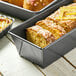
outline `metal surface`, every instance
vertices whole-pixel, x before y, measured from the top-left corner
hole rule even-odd
[[[73,2],[72,1],[72,0],[67,0],[60,2],[54,5],[38,15],[33,17],[33,18],[30,19],[26,21],[20,25],[9,32],[9,35],[10,33],[14,41],[20,55],[21,56],[39,65],[44,68],[45,67],[52,63],[68,52],[74,47],[76,46],[76,40],[75,42],[76,36],[76,29],[73,30],[62,37],[51,44],[50,43],[47,47],[43,48],[43,49],[32,43],[26,40],[25,29],[31,26],[32,26],[38,21],[45,18],[46,17],[56,10],[58,8],[61,6],[66,5]]]

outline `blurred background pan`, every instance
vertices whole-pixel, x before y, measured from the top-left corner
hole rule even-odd
[[[3,12],[12,16],[17,17],[21,19],[26,20],[30,18],[30,17],[34,17],[33,16],[42,12],[53,5],[60,1],[60,0],[55,0],[53,1],[42,9],[40,11],[36,12],[28,10],[23,8],[9,3],[2,1],[0,1],[0,12]],[[61,0],[62,1],[64,0]]]

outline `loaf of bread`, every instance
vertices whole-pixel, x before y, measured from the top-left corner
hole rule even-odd
[[[23,8],[24,7],[26,9],[33,11],[39,11],[40,10],[53,1],[54,0],[24,0]]]
[[[56,18],[60,17],[61,10],[59,8],[57,11],[46,18],[46,19],[39,21],[35,24],[35,26],[28,28],[27,27],[26,36],[27,40],[28,40],[37,45],[43,48],[47,46],[49,44],[58,39],[62,36],[64,35],[68,32],[75,28],[76,28],[76,18],[75,19],[71,19],[69,18],[76,17],[76,16],[76,12],[74,16],[74,14],[72,15],[64,15],[69,19],[58,19]],[[69,7],[76,6],[76,3],[72,3],[74,4],[71,4],[67,6],[62,6],[65,7]],[[72,11],[68,11],[69,14],[71,12],[72,14]],[[75,8],[74,11],[75,9],[76,11],[76,7],[72,7]]]
[[[32,27],[27,28],[26,33],[27,40],[28,40],[37,45],[41,47],[42,48],[46,47],[46,46],[56,40],[55,39],[55,38],[52,33],[47,30],[46,30],[41,27],[37,25]]]
[[[52,32],[56,39],[58,39],[66,33],[66,32],[63,27],[62,27],[59,25],[58,25],[54,22],[50,20],[41,20],[43,21],[39,21],[35,24],[38,25],[47,30],[51,32]]]
[[[51,20],[55,22],[59,25],[63,27],[66,31],[67,32],[71,31],[72,29],[76,27],[76,20],[70,20],[72,19],[65,20],[61,19],[57,19],[55,18],[59,17],[60,13],[60,9],[59,8],[56,12],[46,18],[47,20]],[[63,6],[65,7],[72,6],[76,6],[76,3],[74,3],[67,6]],[[76,17],[76,15],[70,15],[70,17],[74,17],[72,16]]]

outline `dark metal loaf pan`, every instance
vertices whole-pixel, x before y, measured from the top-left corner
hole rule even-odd
[[[7,18],[12,20],[12,23],[1,32],[0,33],[0,38],[1,38],[6,35],[11,28],[14,21],[14,19],[10,17],[3,15],[0,16],[6,17],[7,17]]]
[[[3,12],[15,17],[17,17],[21,19],[26,20],[36,15],[37,14],[38,14],[42,12],[46,9],[50,7],[58,2],[59,2],[59,0],[55,0],[48,5],[42,9],[38,12],[31,11],[23,8],[9,3],[2,1],[0,1],[0,12]],[[61,0],[61,1],[62,1],[63,0]]]
[[[75,41],[76,37],[76,29],[73,30],[62,37],[51,44],[44,48],[43,49],[32,43],[26,40],[25,31],[25,29],[32,26],[38,21],[45,18],[46,17],[56,10],[58,8],[61,6],[66,5],[72,2],[72,0],[68,0],[68,1],[59,2],[58,4],[54,5],[48,9],[46,10],[42,13],[36,16],[35,16],[29,20],[26,21],[20,25],[9,32],[9,35],[10,33],[14,41],[18,51],[20,55],[21,56],[39,65],[44,68],[45,67],[52,63],[68,52],[73,48],[76,46],[76,39]]]

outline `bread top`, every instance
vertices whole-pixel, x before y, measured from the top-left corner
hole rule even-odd
[[[56,18],[60,16],[60,11],[61,13],[60,8],[62,8],[61,6],[59,9],[49,16],[50,18],[56,20]],[[68,7],[76,6],[76,3],[73,3],[67,6],[62,6],[65,7],[65,8]],[[76,16],[76,15],[70,15],[72,18],[72,16]],[[68,20],[70,20],[69,18]],[[69,10],[69,12],[70,12],[70,11]]]
[[[61,12],[59,8],[57,11],[56,11],[45,19],[54,20],[52,21],[56,22],[60,24],[65,24],[66,25],[71,29],[72,29],[76,27],[76,20],[69,19],[65,20],[67,19],[63,20],[65,19],[58,19],[57,21],[56,17],[57,19],[60,15],[60,11]],[[76,6],[76,3],[73,3],[67,6],[63,6],[63,7]],[[76,17],[76,15],[72,15],[66,16],[65,14],[65,17]],[[69,12],[70,12],[70,11],[69,10]]]
[[[41,27],[37,25],[27,28],[27,30],[34,30],[32,31],[37,32],[37,34],[42,36],[48,41],[46,42],[50,42],[51,40],[51,42],[55,41],[55,38],[52,33],[47,30],[46,30]]]
[[[58,31],[62,32],[63,36],[66,32],[62,26],[61,28],[61,26],[56,24],[56,23],[51,20],[46,19],[44,20],[39,21],[36,23],[38,26],[39,23],[43,23],[48,27],[54,30],[55,29],[60,30]]]
[[[43,6],[47,4],[45,3],[49,3],[53,1],[54,0],[26,0],[28,4],[31,4],[32,6],[36,6],[40,3],[42,3]]]

